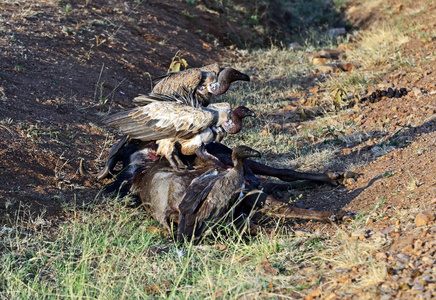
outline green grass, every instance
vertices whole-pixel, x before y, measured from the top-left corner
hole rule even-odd
[[[353,225],[345,228],[335,228],[336,234],[309,234],[297,237],[290,234],[262,234],[250,237],[230,229],[218,235],[209,237],[199,246],[173,243],[161,226],[141,208],[135,209],[123,206],[121,200],[116,198],[82,211],[73,207],[64,207],[67,220],[52,227],[42,215],[27,223],[19,221],[0,227],[0,299],[137,299],[160,298],[194,299],[217,298],[276,298],[279,294],[291,298],[302,298],[309,287],[325,287],[334,276],[335,269],[358,266],[368,273],[351,286],[343,287],[352,289],[376,284],[386,276],[384,265],[374,260],[372,254],[384,246],[384,242],[349,240],[349,233],[364,225],[371,212],[381,216],[380,208],[385,202],[384,198],[369,212],[362,213]],[[233,106],[244,104],[258,113],[258,118],[244,120],[245,127],[240,134],[227,137],[223,142],[231,147],[244,143],[262,152],[262,161],[274,166],[287,167],[304,171],[343,170],[366,162],[361,158],[346,161],[340,154],[343,148],[355,146],[373,137],[362,131],[346,111],[334,112],[332,100],[336,89],[341,88],[350,93],[358,92],[378,82],[386,68],[393,70],[402,66],[412,66],[414,61],[401,55],[399,50],[406,40],[404,33],[396,27],[382,26],[377,31],[363,33],[354,51],[348,55],[349,60],[362,68],[320,79],[314,77],[314,67],[303,57],[307,50],[314,52],[327,47],[335,47],[334,41],[321,36],[322,29],[307,28],[302,39],[305,50],[293,52],[274,46],[267,49],[238,50],[240,61],[227,63],[252,77],[251,83],[237,83],[219,100],[231,102]],[[303,120],[296,118],[296,126],[288,130],[265,130],[270,123],[282,121],[277,114],[281,107],[302,100],[295,97],[317,83],[323,89],[319,103],[323,114]],[[77,137],[58,135],[58,129],[36,124],[22,124],[19,128],[21,135],[36,140],[42,138],[68,141]],[[94,101],[105,107],[111,95],[103,95],[103,82],[98,77],[94,92]],[[262,11],[249,11],[240,6],[239,11],[246,15],[247,26],[258,26]],[[306,17],[317,1],[309,1],[307,7],[302,7],[303,1],[296,1],[297,5],[292,9]],[[169,245],[168,253],[151,253],[155,246]],[[409,190],[419,187],[419,181],[411,176]],[[60,157],[56,176],[62,176],[63,161]],[[286,231],[286,227],[275,219],[277,232]],[[12,120],[4,119],[0,122],[4,128],[12,124]],[[107,20],[90,23],[113,27]],[[226,9],[232,4],[228,1],[216,1]],[[393,171],[381,175],[386,179],[394,176]],[[308,266],[315,270],[307,274],[302,271]],[[314,21],[318,18],[325,17],[315,10]],[[337,0],[335,10],[346,2]],[[94,129],[103,129],[91,124]],[[108,133],[108,144],[112,143]]]
[[[151,230],[158,224],[147,216],[142,209],[133,209],[124,207],[118,202],[106,202],[89,211],[71,210],[67,221],[59,225],[55,233],[49,235],[43,216],[28,226],[17,224],[2,227],[0,238],[0,255],[2,262],[0,266],[0,297],[10,299],[133,299],[143,299],[147,297],[193,299],[213,298],[215,294],[221,294],[225,297],[235,298],[246,295],[265,295],[269,293],[266,287],[272,280],[277,287],[298,288],[292,282],[292,277],[285,276],[303,260],[311,257],[319,242],[317,239],[297,238],[290,236],[269,237],[261,235],[249,238],[236,232],[230,232],[230,237],[218,236],[209,239],[201,246],[171,244],[168,253],[158,254],[149,254],[151,246],[172,243],[168,237],[162,237],[161,229]],[[217,245],[224,244],[226,249],[218,249]]]

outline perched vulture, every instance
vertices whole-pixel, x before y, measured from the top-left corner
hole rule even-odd
[[[235,193],[240,192],[244,189],[244,162],[246,158],[253,157],[260,157],[260,153],[246,146],[241,145],[236,147],[232,153],[232,159],[234,167],[223,172],[220,172],[216,169],[212,169],[192,181],[179,205],[179,220],[177,236],[180,241],[185,237],[199,237],[207,225],[212,226],[221,219],[225,219],[225,214],[233,203],[231,203],[231,198]]]
[[[239,107],[231,114],[236,120],[230,120],[230,104],[223,103],[212,105],[209,107],[195,107],[182,104],[180,101],[166,101],[166,95],[162,101],[154,101],[147,105],[135,108],[129,111],[121,112],[113,115],[105,119],[104,122],[117,128],[120,133],[130,136],[124,140],[130,139],[139,140],[144,142],[155,141],[158,145],[156,152],[159,155],[165,156],[174,169],[187,167],[180,160],[177,154],[178,146],[181,153],[185,155],[191,155],[195,154],[203,160],[208,161],[213,160],[217,165],[222,165],[217,158],[206,151],[205,145],[215,140],[219,140],[223,134],[223,130],[230,133],[236,133],[240,130],[240,126],[234,126],[242,123],[236,118],[248,116],[254,116],[253,112],[245,107]],[[179,96],[186,99],[195,98],[194,93],[185,91],[185,94]],[[118,151],[123,145],[118,143],[115,150],[110,153]]]
[[[178,72],[171,72],[154,79],[155,86],[151,92],[155,94],[162,94],[171,95],[182,94],[186,89],[195,91],[195,96],[201,99],[201,106],[207,106],[211,101],[212,95],[220,95],[226,92],[229,88],[231,83],[238,80],[245,81],[250,81],[249,76],[234,69],[229,67],[220,68],[218,64],[213,64],[198,68],[193,68]],[[149,97],[141,95],[134,99],[134,101],[139,104],[144,104],[150,101]]]

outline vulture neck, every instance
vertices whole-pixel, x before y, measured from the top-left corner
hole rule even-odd
[[[225,68],[219,72],[215,88],[213,94],[218,95],[224,94],[229,88],[232,81],[231,80],[229,77],[230,68]]]
[[[242,119],[234,110],[231,115],[231,119],[230,121],[223,124],[223,127],[226,132],[230,134],[235,134],[239,132],[241,130],[242,126]]]
[[[235,172],[239,174],[239,173],[243,173],[244,169],[244,159],[241,158],[233,154],[232,155],[232,160],[234,165],[234,169],[233,167],[232,171]]]

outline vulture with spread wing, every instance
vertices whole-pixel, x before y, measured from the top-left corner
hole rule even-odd
[[[171,72],[156,78],[154,80],[155,85],[151,93],[171,95],[182,94],[186,89],[194,91],[202,106],[208,106],[213,95],[220,95],[225,93],[233,82],[238,81],[250,81],[249,76],[239,71],[229,67],[221,67],[217,64],[212,64],[198,68],[193,68],[178,72]],[[150,99],[146,96],[140,95],[133,100],[139,104],[146,104]]]
[[[225,214],[233,203],[231,203],[231,199],[234,194],[243,190],[244,186],[244,160],[250,157],[260,157],[260,153],[246,146],[241,145],[236,147],[232,153],[232,159],[234,167],[223,172],[216,169],[212,169],[192,181],[178,207],[179,209],[178,239],[188,238],[192,236],[199,237],[202,233],[206,226],[212,227],[218,222],[226,217]]]
[[[208,107],[196,107],[186,105],[180,102],[181,98],[188,99],[184,102],[190,102],[195,97],[194,92],[185,90],[183,95],[180,94],[177,101],[166,101],[169,96],[164,96],[162,101],[155,101],[145,106],[138,107],[129,111],[121,112],[106,118],[104,122],[117,128],[120,133],[128,135],[130,139],[144,141],[142,142],[156,141],[158,147],[156,151],[157,155],[161,155],[166,157],[174,169],[187,167],[181,161],[177,154],[177,150],[186,155],[191,155],[195,154],[205,161],[214,161],[216,164],[221,165],[218,159],[207,152],[205,146],[209,143],[215,140],[219,141],[222,136],[224,131],[231,133],[235,133],[241,129],[234,125],[239,124],[240,120],[230,120],[231,113],[230,104],[226,103],[215,104]],[[241,114],[244,116],[254,116],[253,112],[244,107],[239,107],[232,115],[236,118]],[[118,152],[123,145],[116,147]],[[159,95],[154,95],[154,98],[159,98]]]

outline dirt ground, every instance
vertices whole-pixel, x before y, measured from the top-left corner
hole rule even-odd
[[[100,121],[109,108],[113,110],[132,107],[132,98],[150,90],[150,78],[166,72],[173,57],[179,50],[192,68],[223,60],[227,57],[236,55],[230,50],[239,42],[230,38],[235,34],[251,39],[249,29],[212,12],[189,4],[185,1],[146,1],[140,4],[136,1],[113,1],[112,5],[106,5],[108,1],[92,0],[87,4],[83,1],[1,1],[0,9],[0,222],[5,223],[19,210],[31,219],[41,212],[54,221],[62,217],[62,206],[75,201],[91,202],[102,187],[102,183],[89,176],[80,176],[77,170],[82,159],[88,172],[95,175],[100,170],[112,141]],[[436,6],[434,3],[422,18],[427,18],[427,26],[411,33],[408,42],[401,50],[404,56],[414,57],[419,62],[417,67],[404,67],[401,72],[388,70],[381,85],[368,88],[369,92],[387,86],[406,87],[409,93],[401,98],[384,98],[379,102],[362,104],[356,109],[349,109],[350,120],[357,122],[366,135],[360,144],[344,146],[340,154],[345,164],[358,161],[365,161],[362,167],[352,170],[362,175],[355,181],[350,181],[338,187],[324,186],[307,191],[306,200],[299,206],[324,210],[348,210],[358,213],[372,210],[378,202],[385,201],[384,217],[393,215],[400,210],[411,211],[402,222],[405,226],[413,223],[417,211],[434,208],[436,201],[436,71],[436,36],[419,34],[436,31]],[[367,27],[373,22],[388,17],[384,12],[356,2],[355,7],[350,6],[346,17],[356,26]],[[390,227],[394,222],[388,218],[375,218],[368,225],[369,229]],[[327,227],[313,222],[296,222],[295,228],[313,230]],[[411,6],[394,7],[398,14],[408,13],[415,8]],[[411,237],[404,231],[397,239]]]

